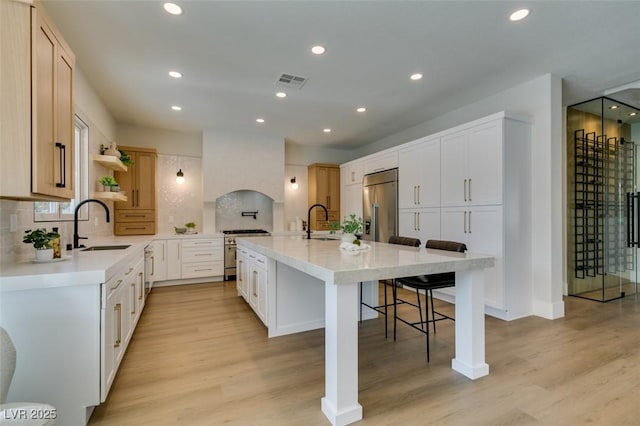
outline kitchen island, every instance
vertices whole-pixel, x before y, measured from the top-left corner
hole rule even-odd
[[[284,329],[278,322],[284,318],[299,318],[300,312],[317,312],[320,304],[310,291],[324,292],[325,362],[325,394],[321,402],[322,411],[333,425],[346,425],[362,419],[362,407],[358,401],[358,314],[359,310],[358,283],[416,275],[456,271],[456,311],[455,334],[456,353],[452,363],[453,369],[472,379],[487,375],[490,370],[484,359],[484,269],[494,265],[494,257],[471,253],[458,253],[372,242],[369,249],[355,254],[341,251],[339,240],[303,239],[298,236],[284,237],[237,238],[238,249],[244,249],[266,258],[266,293],[268,309],[265,316],[270,336],[288,334],[283,331],[274,334],[271,328]],[[298,322],[288,332],[297,332],[319,327],[318,321]]]

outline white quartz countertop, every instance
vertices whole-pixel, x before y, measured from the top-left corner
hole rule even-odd
[[[0,292],[81,285],[95,285],[105,282],[118,271],[120,267],[134,256],[142,254],[145,246],[156,236],[130,236],[126,237],[115,237],[89,241],[81,241],[88,246],[107,245],[121,245],[130,244],[128,248],[120,250],[88,251],[77,249],[61,252],[64,260],[50,263],[33,263],[30,259],[10,264],[2,264],[0,272]]]
[[[340,240],[305,239],[299,236],[272,236],[270,237],[240,237],[236,239],[238,245],[246,247],[284,264],[322,280],[339,284],[445,272],[478,269],[492,267],[495,261],[493,256],[475,253],[461,253],[372,242],[365,242],[372,247],[355,255],[340,249]]]

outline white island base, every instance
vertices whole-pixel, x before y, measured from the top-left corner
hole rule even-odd
[[[272,337],[325,327],[325,395],[321,401],[321,410],[333,425],[346,425],[362,419],[362,407],[358,401],[358,350],[359,282],[368,281],[364,297],[370,301],[377,300],[377,280],[414,275],[456,271],[456,314],[455,331],[456,353],[452,363],[452,369],[474,380],[489,373],[489,366],[485,363],[484,314],[484,275],[482,269],[493,266],[493,257],[469,253],[465,254],[377,243],[372,243],[371,249],[356,256],[339,252],[339,241],[302,240],[298,237],[238,238],[238,248],[256,252],[267,259],[268,276],[266,293],[268,309],[265,322]],[[368,317],[375,317],[369,312]]]

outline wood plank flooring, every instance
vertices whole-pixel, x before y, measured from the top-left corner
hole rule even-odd
[[[431,336],[431,362],[426,364],[424,335],[399,322],[397,342],[393,341],[391,320],[389,340],[384,339],[384,318],[362,322],[359,329],[359,400],[363,407],[364,417],[360,425],[640,425],[640,302],[633,296],[606,304],[575,298],[565,298],[566,317],[553,321],[534,317],[508,322],[486,317],[486,357],[491,374],[474,382],[450,369],[454,348],[453,322],[439,321],[437,334]],[[89,425],[329,425],[320,409],[320,399],[324,394],[324,330],[267,339],[266,329],[244,301],[236,295],[235,282],[154,288],[106,402],[95,410]],[[436,309],[453,313],[451,305],[436,301]]]

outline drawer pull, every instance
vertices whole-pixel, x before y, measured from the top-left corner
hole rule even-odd
[[[199,272],[210,271],[214,270],[212,268],[208,268],[206,269],[195,269],[194,272]]]
[[[114,346],[115,348],[119,347],[121,343],[122,331],[122,327],[121,308],[121,304],[119,303],[114,306],[114,311],[117,312],[117,319],[118,323],[117,330],[118,328],[117,338],[115,339]]]
[[[111,291],[113,291],[117,289],[119,287],[123,280],[118,280],[115,286],[110,288]]]

